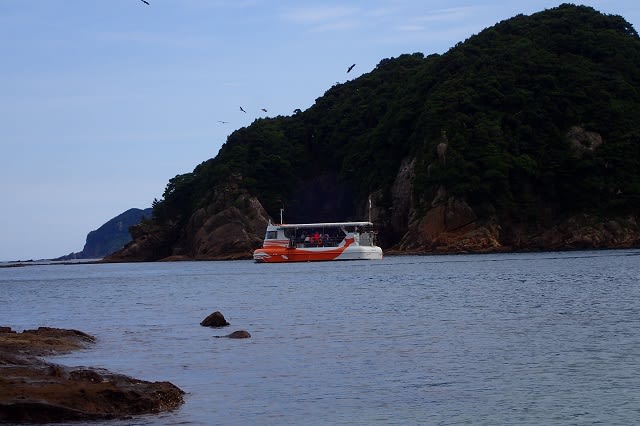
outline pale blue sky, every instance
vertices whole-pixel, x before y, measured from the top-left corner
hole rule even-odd
[[[295,108],[306,109],[331,86],[372,70],[380,60],[406,53],[444,53],[450,47],[489,26],[520,13],[529,14],[561,4],[553,1],[369,0],[316,1],[220,0],[149,0],[150,6],[139,0],[0,0],[0,219],[0,261],[52,258],[82,249],[87,233],[130,207],[148,208],[154,198],[160,198],[169,179],[216,155],[229,133],[261,116],[290,115]],[[640,1],[582,1],[604,13],[622,15],[638,30],[640,25]],[[346,70],[353,62],[357,66],[347,75]]]

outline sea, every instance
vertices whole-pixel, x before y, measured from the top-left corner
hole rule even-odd
[[[258,264],[248,261],[48,265],[0,268],[0,324],[19,331],[43,326],[78,329],[96,337],[97,343],[89,349],[47,359],[68,366],[96,367],[150,381],[170,381],[186,392],[184,405],[175,411],[93,424],[106,425],[589,425],[632,425],[640,421],[640,249],[560,252],[468,255],[388,256],[381,260],[286,264]],[[199,325],[213,311],[220,311],[232,325],[219,330]],[[215,338],[239,329],[251,333],[250,339]]]

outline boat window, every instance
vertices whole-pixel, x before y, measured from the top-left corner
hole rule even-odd
[[[277,239],[277,231],[267,231],[266,235],[266,239]]]

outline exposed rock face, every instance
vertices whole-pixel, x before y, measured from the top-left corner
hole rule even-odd
[[[194,259],[240,259],[251,258],[253,251],[261,245],[269,219],[267,214],[258,200],[245,194],[241,194],[236,199],[234,204],[218,212],[213,206],[197,210],[192,216],[187,226],[186,231],[171,255],[175,256],[187,256]]]
[[[394,250],[409,252],[432,251],[443,252],[487,251],[500,247],[495,231],[476,223],[476,217],[473,211],[466,202],[451,197],[444,203],[438,204],[428,211],[422,219],[411,224],[408,231]]]
[[[235,186],[222,192],[209,206],[195,211],[182,229],[173,223],[162,226],[144,223],[132,228],[133,241],[119,251],[103,259],[107,262],[173,260],[230,260],[251,258],[253,251],[261,245],[269,219],[268,215],[258,200]]]
[[[450,199],[446,205],[439,205],[431,209],[423,219],[411,225],[409,230],[400,243],[388,253],[479,253],[509,251],[534,251],[621,248],[640,247],[640,222],[637,216],[631,216],[612,219],[602,219],[584,214],[572,217],[550,228],[541,229],[506,223],[502,224],[491,222],[480,223],[474,220],[473,213],[466,203]]]
[[[227,321],[222,313],[216,310],[215,312],[206,317],[200,324],[201,326],[210,327],[222,327],[230,325]]]
[[[102,369],[73,368],[47,362],[35,357],[66,352],[85,347],[95,341],[93,337],[79,331],[49,328],[44,327],[19,333],[14,332],[8,327],[1,327],[0,332],[0,367],[2,371],[0,378],[0,423],[41,423],[83,421],[124,418],[134,415],[156,413],[177,408],[182,404],[184,392],[169,382],[148,382],[109,372]]]
[[[172,245],[180,231],[173,225],[159,226],[152,223],[143,223],[131,228],[133,240],[122,249],[102,259],[107,262],[129,262],[152,261],[160,260],[170,256],[172,249]]]
[[[513,245],[517,249],[556,250],[614,248],[625,248],[640,247],[640,221],[638,216],[631,216],[608,219],[602,219],[584,214],[573,217],[549,229],[530,234],[519,246]]]
[[[544,228],[534,224],[518,224],[507,222],[500,222],[496,218],[480,222],[473,210],[465,201],[449,196],[445,188],[441,186],[431,200],[431,207],[421,219],[413,220],[415,213],[411,199],[412,187],[410,178],[412,161],[405,160],[396,178],[392,193],[394,215],[397,205],[400,217],[410,218],[411,222],[404,229],[398,217],[392,215],[390,222],[396,233],[405,231],[398,244],[386,250],[387,254],[396,253],[446,253],[545,250],[559,250],[640,247],[640,221],[637,215],[613,218],[599,218],[583,214],[571,217],[555,224]],[[573,126],[569,134],[576,152],[583,152],[596,149],[603,142],[597,134]]]
[[[391,226],[393,235],[398,237],[404,234],[407,228],[409,220],[413,211],[412,192],[412,183],[415,173],[415,158],[405,158],[402,162],[391,189],[391,193],[393,209],[391,213]]]

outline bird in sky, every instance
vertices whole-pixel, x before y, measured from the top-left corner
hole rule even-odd
[[[355,63],[353,64],[352,65],[348,67],[347,72],[348,73],[354,68],[356,64]]]
[[[218,122],[223,124],[227,124],[230,122],[226,121],[218,120]]]
[[[141,0],[142,2],[148,5],[150,5],[150,3],[146,0]]]
[[[264,112],[267,112],[267,109],[263,108],[260,109]]]
[[[245,113],[247,112],[241,107],[243,106],[238,107],[241,109],[239,110]]]

